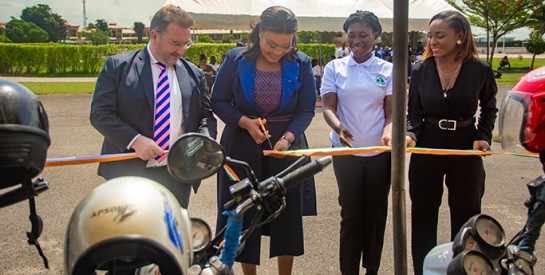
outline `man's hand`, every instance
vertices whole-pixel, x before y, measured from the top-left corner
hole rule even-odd
[[[140,135],[140,136],[136,138],[136,139],[131,146],[132,149],[134,149],[138,157],[143,160],[148,160],[164,154],[164,151],[156,144],[154,140],[144,136]]]

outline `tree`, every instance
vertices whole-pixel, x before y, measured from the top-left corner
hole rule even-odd
[[[198,34],[197,37],[197,41],[200,43],[214,43],[215,41],[207,34]]]
[[[142,37],[143,39],[145,29],[145,25],[141,22],[134,22],[133,25],[133,30],[134,30],[137,37],[138,44],[143,42]]]
[[[528,42],[525,47],[527,51],[533,54],[532,59],[531,65],[530,66],[530,70],[533,70],[534,66],[534,63],[536,55],[539,55],[545,53],[545,41],[544,41],[541,33],[534,31],[530,34],[530,40],[529,38]]]
[[[545,2],[537,0],[534,0],[534,10],[530,16],[527,26],[532,29],[537,34],[535,35],[542,36],[545,32]]]
[[[13,42],[18,43],[46,42],[47,42],[49,37],[47,32],[42,29],[34,23],[28,22],[11,17],[12,20],[6,24],[6,37]]]
[[[337,37],[337,32],[318,32],[318,36],[319,40],[323,43],[326,43],[333,44],[334,42],[335,37]]]
[[[58,39],[61,41],[65,41],[68,34],[68,30],[67,21],[57,14],[53,14],[53,16],[58,23],[59,27],[57,31]]]
[[[90,40],[91,41],[93,45],[97,45],[106,44],[108,43],[109,39],[108,33],[97,29],[93,30],[91,30],[85,33],[86,40]]]
[[[8,43],[12,41],[8,38],[7,39],[6,33],[6,29],[4,28],[0,28],[0,43]]]
[[[35,24],[47,32],[49,39],[49,41],[56,42],[61,39],[66,37],[66,24],[60,15],[53,13],[51,9],[48,5],[43,4],[39,4],[36,6],[28,7],[22,10],[21,15],[21,19],[27,22],[31,22]]]
[[[318,38],[317,40],[318,37],[316,32],[305,31],[301,31],[297,33],[298,41],[298,42],[303,43],[313,43],[317,42]]]
[[[471,24],[486,29],[492,36],[492,49],[489,57],[487,53],[487,61],[492,62],[496,45],[500,38],[509,32],[519,28],[525,27],[530,15],[529,10],[532,8],[534,0],[461,0],[463,7],[457,4],[457,0],[446,0],[452,5],[469,17]]]
[[[108,33],[108,22],[106,20],[102,19],[96,19],[94,27],[98,30],[100,30],[104,32]]]

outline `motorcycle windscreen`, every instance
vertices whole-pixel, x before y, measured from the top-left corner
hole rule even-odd
[[[545,151],[545,93],[540,93],[532,94],[523,92],[509,91],[506,95],[502,103],[499,120],[499,129],[501,137],[502,149],[507,150],[520,151],[525,149],[534,152]]]
[[[521,141],[524,137],[524,132],[526,121],[529,94],[525,93],[518,93],[514,91],[509,91],[504,98],[500,110],[498,124],[502,149],[513,151],[524,151]]]

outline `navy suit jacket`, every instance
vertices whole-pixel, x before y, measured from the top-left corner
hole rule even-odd
[[[153,139],[154,113],[154,91],[150,58],[147,48],[136,51],[112,56],[108,58],[98,78],[91,106],[90,120],[92,125],[105,137],[102,148],[102,154],[110,154],[131,152],[126,148],[135,136],[139,134]],[[194,65],[182,60],[185,64],[176,64],[175,69],[182,97],[183,129],[185,133],[192,132],[199,132],[215,139],[217,132],[217,123],[212,112],[205,78],[203,72]],[[100,163],[98,174],[107,179],[128,175],[140,176],[143,172],[147,162],[138,158],[130,160]]]

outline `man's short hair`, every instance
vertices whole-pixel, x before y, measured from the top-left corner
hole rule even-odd
[[[152,18],[150,26],[150,30],[156,29],[160,32],[165,31],[167,27],[170,23],[174,23],[183,28],[188,29],[194,25],[194,20],[189,13],[178,6],[169,4],[171,5],[166,5],[159,9]]]

